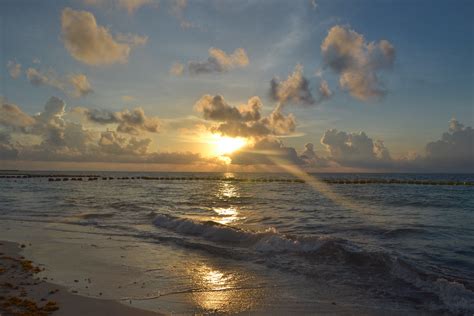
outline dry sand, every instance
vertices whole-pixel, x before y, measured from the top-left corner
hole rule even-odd
[[[159,315],[156,313],[130,307],[112,300],[90,298],[78,295],[68,292],[66,288],[59,286],[37,277],[37,275],[42,269],[37,264],[26,259],[20,254],[21,248],[25,246],[14,243],[1,241],[0,244],[0,316],[13,315],[33,315],[37,316],[56,315],[80,316],[91,315],[108,315],[112,316],[131,315],[146,316]]]

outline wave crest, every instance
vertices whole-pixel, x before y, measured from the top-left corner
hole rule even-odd
[[[358,268],[358,272],[367,271],[373,276],[377,275],[383,279],[390,278],[401,280],[422,291],[436,295],[444,307],[452,313],[461,314],[474,311],[474,292],[467,288],[461,283],[431,274],[424,273],[404,260],[390,255],[382,251],[366,251],[345,240],[332,237],[320,236],[296,236],[280,234],[275,228],[270,228],[263,231],[249,231],[221,224],[211,221],[200,221],[161,214],[154,216],[153,224],[158,227],[165,228],[181,235],[197,236],[209,241],[242,247],[246,250],[252,250],[258,253],[268,254],[273,253],[302,256],[312,261],[324,263],[349,265],[355,268],[365,267],[363,271]],[[293,268],[303,267],[297,264],[294,260]],[[271,256],[272,265],[275,266],[275,257]],[[150,212],[149,216],[156,215]],[[300,274],[306,271],[299,271]]]
[[[270,228],[263,231],[254,232],[232,227],[211,221],[198,221],[161,214],[156,216],[153,222],[155,226],[171,230],[181,234],[197,236],[211,241],[225,243],[231,243],[235,245],[250,247],[259,252],[298,252],[307,253],[319,250],[321,246],[330,241],[336,240],[324,237],[299,238],[285,235],[278,233],[275,228]]]

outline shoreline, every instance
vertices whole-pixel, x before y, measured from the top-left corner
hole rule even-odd
[[[67,288],[48,281],[45,277],[41,279],[36,275],[40,272],[44,270],[37,262],[33,262],[24,257],[20,250],[26,246],[13,242],[0,240],[0,314],[11,315],[69,315],[73,316],[88,315],[94,316],[103,315],[131,316],[132,315],[144,316],[161,315],[154,312],[127,306],[114,300],[93,298],[88,297],[69,292]]]

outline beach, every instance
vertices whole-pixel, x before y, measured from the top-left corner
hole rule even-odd
[[[80,315],[141,315],[146,316],[159,314],[130,307],[111,300],[96,299],[75,294],[73,294],[78,292],[73,289],[71,293],[66,287],[58,285],[48,280],[48,277],[39,277],[38,274],[46,269],[22,256],[22,250],[32,245],[19,244],[5,241],[0,241],[0,250],[1,254],[0,261],[0,313],[3,315]]]

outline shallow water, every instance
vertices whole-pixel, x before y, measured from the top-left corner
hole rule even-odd
[[[17,225],[39,225],[60,230],[81,232],[84,240],[91,231],[105,249],[104,239],[113,237],[114,245],[133,245],[136,249],[130,251],[140,258],[121,265],[134,271],[134,278],[115,278],[133,289],[133,298],[141,301],[144,308],[154,300],[168,307],[164,311],[191,312],[281,312],[307,313],[311,311],[376,313],[381,310],[394,314],[411,313],[470,314],[474,312],[474,190],[473,186],[451,186],[392,184],[335,184],[313,187],[305,183],[166,180],[126,180],[49,182],[47,178],[0,179],[0,218],[12,229]],[[325,174],[312,176],[316,178],[374,178],[473,181],[474,175],[360,174]],[[290,177],[286,175],[238,174],[206,174],[205,176],[256,178],[261,177]],[[161,176],[165,174],[139,174],[103,173],[108,176]],[[134,286],[134,279],[153,281],[153,285]],[[160,295],[150,298],[150,287]],[[127,293],[119,293],[111,298],[125,297]],[[188,177],[194,174],[173,174]],[[95,255],[101,258],[102,251]]]

